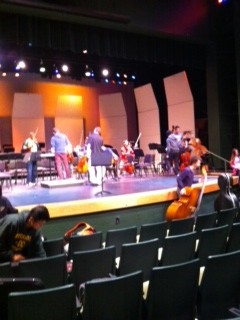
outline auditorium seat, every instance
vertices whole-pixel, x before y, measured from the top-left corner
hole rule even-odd
[[[159,265],[163,266],[168,265],[176,264],[191,260],[194,258],[196,245],[197,233],[195,232],[189,232],[191,233],[179,234],[181,235],[170,236],[166,237],[164,243],[162,251],[162,253]]]
[[[137,271],[137,272],[118,277],[106,279],[89,281],[85,283],[85,293],[83,307],[83,319],[86,320],[136,320],[140,320],[141,318],[143,287],[143,277],[141,271]]]
[[[215,227],[216,225],[217,212],[215,211],[207,214],[201,214],[197,215],[196,221],[195,223],[195,227],[194,229],[197,233],[197,237],[199,238],[201,230]]]
[[[144,319],[149,320],[171,320],[175,319],[180,320],[191,320],[195,319],[196,313],[196,303],[198,286],[199,270],[199,260],[195,259],[184,263],[167,266],[157,267],[152,269],[145,305],[145,315]]]
[[[67,271],[66,267],[67,263],[67,258],[65,254],[61,254],[59,255],[53,256],[45,258],[39,258],[23,260],[19,262],[17,269],[17,273],[18,277],[34,277],[39,278],[42,280],[45,287],[49,288],[67,284]]]
[[[118,268],[119,275],[122,275],[134,272],[140,270],[143,272],[143,281],[149,280],[151,271],[152,268],[158,266],[158,238],[136,243],[123,244],[121,250],[119,269]]]
[[[102,247],[102,239],[103,235],[101,231],[99,231],[97,232],[86,236],[76,235],[69,237],[68,254],[68,260],[72,260],[73,258],[73,253],[77,251],[82,251],[98,249]]]
[[[61,254],[64,252],[64,245],[63,238],[61,237],[59,238],[57,238],[49,240],[44,240],[43,242],[43,246],[45,250],[46,254],[48,257],[51,256]]]
[[[236,223],[233,223],[230,233],[228,238],[226,251],[229,252],[240,250],[240,222]]]
[[[115,246],[110,247],[79,252],[74,252],[73,257],[72,271],[70,276],[71,280],[75,285],[76,290],[78,295],[80,285],[92,279],[109,277],[110,274],[115,275]]]
[[[231,208],[229,209],[220,210],[217,214],[216,222],[216,226],[228,225],[229,227],[229,233],[234,222],[236,218],[237,210],[237,208]]]
[[[169,236],[182,234],[184,233],[188,233],[193,231],[194,223],[194,216],[190,216],[182,219],[174,219],[170,221],[169,226],[169,230],[168,234]]]
[[[30,292],[14,292],[9,294],[8,303],[8,320],[41,320],[45,319],[58,320],[76,320],[76,316],[77,312],[76,310],[75,295],[75,289],[73,284],[66,285],[54,288],[38,290]]]
[[[231,307],[239,308],[240,278],[240,251],[233,252],[210,256],[206,260],[204,272],[201,280],[197,302],[198,310],[198,319],[201,320],[224,319],[229,319],[232,315],[229,310]]]
[[[118,229],[108,230],[106,234],[106,241],[105,245],[106,247],[111,246],[115,246],[116,248],[116,257],[119,257],[121,253],[121,248],[122,244],[127,243],[136,243],[137,233],[137,227],[135,226],[131,226],[133,227],[129,227]]]
[[[139,242],[146,241],[151,239],[158,238],[159,240],[159,248],[163,246],[164,240],[166,236],[167,232],[168,223],[165,219],[165,221],[153,223],[146,224],[142,224],[140,228],[139,238]]]
[[[223,225],[225,226],[214,227],[216,228],[205,229],[201,230],[198,245],[198,247],[196,251],[196,255],[200,260],[201,267],[202,266],[204,266],[207,260],[208,256],[213,255],[224,253],[226,249],[229,226],[227,225]]]

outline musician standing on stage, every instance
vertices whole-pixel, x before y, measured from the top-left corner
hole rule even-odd
[[[23,145],[23,150],[28,152],[24,155],[24,160],[27,164],[27,184],[28,186],[32,186],[36,185],[37,169],[37,159],[31,154],[38,151],[38,143],[36,138],[36,134],[34,132],[30,132],[29,136],[25,141]]]
[[[134,151],[131,146],[130,142],[128,140],[124,140],[123,143],[123,147],[122,145],[120,152],[121,150],[120,161],[119,167],[120,169],[120,173],[122,173],[126,166],[130,166],[133,168],[133,158],[134,160],[135,155]],[[131,163],[129,163],[129,158],[132,158],[131,161],[132,159]],[[132,174],[134,170],[133,169],[131,171]],[[130,169],[129,172],[130,174]],[[126,171],[128,171],[127,169]],[[129,156],[131,157],[128,157]]]
[[[59,179],[70,178],[71,174],[67,156],[67,149],[69,145],[71,145],[69,140],[65,134],[60,132],[59,129],[55,128],[53,130],[53,135],[51,139],[51,152],[55,154],[55,162],[58,175]],[[64,168],[65,174],[63,171]]]
[[[173,131],[167,138],[166,142],[167,146],[166,151],[167,149],[167,153],[168,159],[171,165],[173,162],[173,170],[175,175],[177,175],[179,171],[180,151],[182,147],[181,141],[182,137],[182,136],[179,131],[179,126],[177,125],[178,126],[173,126]]]
[[[105,167],[97,166],[92,166],[91,163],[91,156],[92,154],[101,152],[105,149],[103,145],[103,139],[101,135],[101,129],[100,127],[96,127],[93,132],[89,134],[87,141],[87,152],[88,162],[89,180],[92,185],[101,185],[102,181],[102,177],[106,176],[105,175]]]

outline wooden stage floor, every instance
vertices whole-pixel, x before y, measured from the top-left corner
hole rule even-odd
[[[37,186],[29,188],[20,181],[10,189],[4,183],[3,188],[3,195],[7,197],[20,211],[31,208],[39,203],[47,206],[50,212],[51,218],[55,218],[89,213],[93,213],[119,209],[156,203],[170,201],[176,198],[176,176],[153,175],[143,176],[122,176],[116,181],[110,177],[103,183],[103,191],[110,192],[98,195],[102,190],[102,186],[90,186],[86,180],[80,180],[73,178],[68,181],[53,180],[49,183],[57,184],[49,187],[43,186],[47,181],[39,181]],[[206,193],[218,190],[217,180],[217,176],[209,176],[205,188]]]

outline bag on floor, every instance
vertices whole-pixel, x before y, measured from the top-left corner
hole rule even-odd
[[[65,231],[64,238],[65,242],[68,242],[69,237],[73,236],[74,235],[80,235],[84,236],[86,235],[90,235],[96,232],[95,228],[90,225],[87,223],[83,221],[82,221],[78,223],[73,227],[66,232]]]

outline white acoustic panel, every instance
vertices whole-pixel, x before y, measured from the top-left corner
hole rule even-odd
[[[24,93],[15,93],[13,103],[12,118],[39,118],[43,117],[42,98],[40,94]]]
[[[144,153],[150,153],[149,147],[149,143],[161,143],[160,126],[159,110],[153,90],[151,84],[148,84],[134,89],[137,107],[138,113],[138,119],[139,133],[141,133],[139,144],[141,149],[143,149]]]
[[[127,120],[126,112],[123,100],[121,93],[116,93],[114,94],[100,95],[99,98],[100,122],[100,126],[102,130],[102,135],[104,140],[104,144],[107,144],[112,146],[118,150],[120,150],[124,139],[128,139]]]
[[[194,103],[193,98],[187,77],[186,72],[182,72],[163,79],[164,83],[166,95],[168,106],[168,119],[169,129],[171,130],[173,125],[179,125],[181,132],[188,130],[192,131],[193,135],[195,135],[195,130],[194,107]]]
[[[173,105],[189,101],[193,101],[193,98],[191,90],[189,84],[186,72],[184,71],[179,73],[178,73],[168,77],[164,78],[164,83],[166,95],[167,103],[169,105]]]
[[[69,140],[74,148],[78,145],[82,145],[83,147],[84,141],[84,132],[83,119],[81,118],[68,118],[56,117],[55,120],[55,125],[59,130],[67,135]]]

